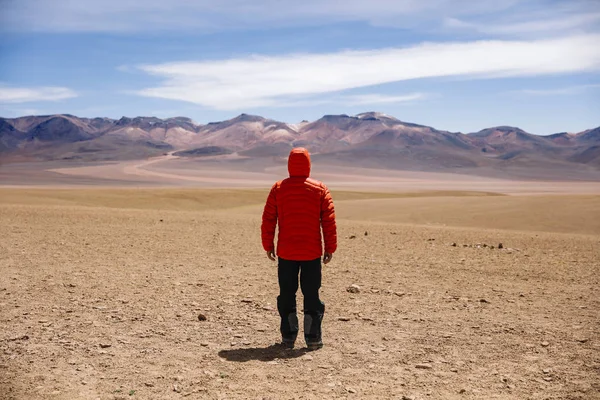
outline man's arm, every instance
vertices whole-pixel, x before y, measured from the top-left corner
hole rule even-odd
[[[274,239],[277,222],[276,188],[278,184],[275,184],[271,189],[266,202],[262,215],[261,234],[262,244],[264,249],[267,253],[268,258],[274,261],[275,259],[274,244]]]
[[[333,254],[337,248],[337,230],[335,218],[335,211],[332,198],[328,189],[324,184],[324,191],[321,202],[321,222],[325,246],[325,252],[323,261],[326,265],[331,259]]]

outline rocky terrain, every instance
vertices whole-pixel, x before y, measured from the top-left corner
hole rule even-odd
[[[268,189],[251,191],[211,190],[85,190],[1,189],[0,200],[0,396],[2,400],[73,399],[439,399],[556,399],[587,400],[600,398],[599,303],[598,295],[600,222],[597,196],[490,196],[473,193],[426,193],[406,195],[333,192],[338,212],[339,248],[323,273],[322,297],[326,304],[323,350],[308,352],[300,339],[292,351],[279,348],[276,265],[267,259],[260,245],[260,212]],[[439,214],[419,212],[428,202]],[[468,199],[468,205],[460,209],[453,207]]]

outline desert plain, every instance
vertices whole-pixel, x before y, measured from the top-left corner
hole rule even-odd
[[[185,167],[169,155],[148,161],[68,167],[58,165],[41,169],[26,165],[0,165],[0,316],[0,399],[555,399],[600,399],[600,182],[521,181],[463,175],[322,168],[315,164],[313,177],[324,180],[332,190],[338,222],[338,250],[323,271],[322,299],[326,304],[322,350],[308,352],[300,338],[292,351],[278,348],[277,267],[265,255],[260,243],[260,217],[270,184],[285,176],[285,166],[248,165],[242,170],[208,162],[201,168]]]

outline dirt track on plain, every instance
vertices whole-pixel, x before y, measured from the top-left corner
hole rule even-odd
[[[353,398],[476,399],[600,399],[600,339],[598,286],[600,273],[599,197],[557,196],[547,203],[524,197],[467,195],[459,192],[412,196],[333,192],[339,217],[339,250],[324,271],[322,297],[327,307],[324,323],[324,349],[307,353],[300,340],[293,351],[277,349],[278,331],[276,267],[264,257],[259,238],[260,208],[267,191],[155,190],[74,190],[70,191],[2,189],[0,196],[0,399],[293,399]],[[348,293],[350,284],[360,285],[360,293]],[[457,211],[463,201],[470,206]]]

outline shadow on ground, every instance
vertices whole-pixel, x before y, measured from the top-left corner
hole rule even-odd
[[[272,361],[276,359],[291,359],[299,357],[309,352],[308,348],[292,349],[288,349],[279,344],[274,344],[267,347],[257,348],[244,348],[228,350],[222,350],[218,353],[220,357],[224,358],[229,361],[244,362],[255,360],[267,362],[268,361]]]

